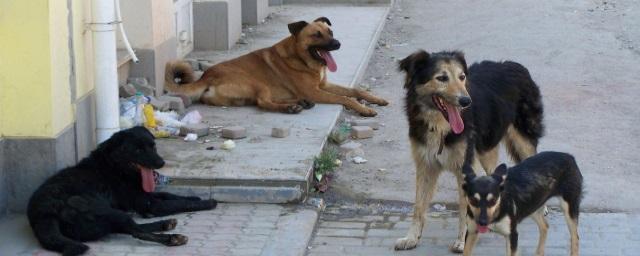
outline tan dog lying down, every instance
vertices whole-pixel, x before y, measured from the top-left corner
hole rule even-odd
[[[363,116],[376,116],[376,111],[359,103],[356,99],[363,99],[371,103],[383,106],[389,104],[385,100],[362,90],[343,87],[327,81],[326,70],[334,72],[338,68],[330,52],[340,48],[340,42],[333,38],[333,33],[330,28],[331,24],[327,18],[321,17],[310,23],[299,21],[288,25],[291,35],[271,47],[260,49],[234,59],[219,63],[206,70],[199,80],[195,82],[191,66],[185,62],[171,62],[166,64],[165,79],[165,89],[172,92],[183,94],[207,104],[221,106],[255,105],[267,110],[288,113],[298,113],[305,109],[313,107],[314,103],[322,103],[341,104],[356,111]]]

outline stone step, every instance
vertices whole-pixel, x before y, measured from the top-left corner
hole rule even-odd
[[[318,104],[313,108],[294,115],[261,111],[254,106],[240,107],[218,107],[194,104],[185,111],[199,111],[205,123],[212,127],[209,135],[194,142],[187,142],[179,138],[157,139],[158,151],[165,158],[167,165],[158,172],[169,177],[170,184],[159,189],[188,195],[209,196],[227,202],[289,203],[304,201],[311,189],[313,158],[320,154],[343,107],[338,105]],[[328,74],[328,80],[346,86],[353,86],[363,75],[388,11],[390,5],[326,5],[284,5],[280,7],[272,7],[273,19],[256,27],[253,33],[247,33],[247,44],[238,46],[228,51],[196,51],[187,58],[217,63],[274,44],[290,34],[286,24],[299,20],[311,21],[320,16],[326,16],[331,20],[335,37],[342,42],[342,48],[332,53],[338,65],[338,72]],[[246,128],[246,137],[234,140],[236,147],[230,151],[219,148],[226,139],[221,137],[221,127],[240,126]],[[277,138],[271,136],[272,128],[289,128],[289,136]],[[359,26],[352,26],[352,17],[359,17]]]

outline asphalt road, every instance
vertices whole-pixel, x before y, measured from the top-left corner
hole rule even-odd
[[[546,135],[540,143],[539,151],[549,150],[569,152],[575,156],[585,178],[585,196],[582,207],[584,211],[640,212],[640,198],[637,194],[640,181],[640,110],[637,103],[640,98],[640,28],[640,1],[469,1],[397,0],[382,34],[363,81],[376,93],[393,102],[389,107],[375,107],[379,114],[377,120],[384,124],[372,139],[364,140],[367,164],[344,163],[333,183],[332,194],[337,201],[348,198],[357,200],[372,199],[395,200],[410,202],[414,200],[415,172],[409,150],[407,122],[403,110],[403,76],[396,70],[397,61],[420,48],[430,51],[457,49],[465,51],[468,63],[486,59],[495,60],[514,60],[528,67],[534,79],[541,88],[545,110]],[[455,202],[456,192],[452,174],[442,175],[435,201],[450,203]],[[507,162],[504,153],[500,160]],[[347,112],[346,118],[353,117]]]

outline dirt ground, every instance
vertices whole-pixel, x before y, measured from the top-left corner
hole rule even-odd
[[[539,151],[551,150],[569,152],[575,156],[585,178],[585,196],[582,210],[599,212],[603,211],[640,212],[640,197],[635,196],[636,186],[640,180],[640,162],[637,158],[640,147],[640,110],[636,101],[640,98],[640,43],[640,1],[457,1],[397,0],[392,10],[362,83],[374,92],[393,102],[389,107],[375,107],[379,114],[375,119],[383,124],[372,139],[361,140],[368,163],[363,164],[345,163],[338,171],[330,192],[325,195],[329,202],[361,202],[374,199],[410,202],[414,200],[415,172],[409,149],[402,87],[403,75],[397,71],[397,61],[420,48],[430,51],[457,49],[465,51],[468,64],[485,59],[496,60],[514,60],[528,67],[534,79],[541,88],[545,110],[546,135],[540,143]],[[452,175],[448,173],[441,176],[435,202],[454,203],[456,196],[455,183]],[[342,118],[357,118],[348,111]],[[501,160],[506,161],[503,153]]]

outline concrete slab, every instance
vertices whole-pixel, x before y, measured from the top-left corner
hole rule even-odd
[[[227,50],[233,47],[241,35],[242,25],[241,2],[236,0],[195,0],[193,4],[194,40],[194,46],[196,50]]]
[[[236,148],[229,151],[218,149],[223,141],[219,131],[199,140],[209,139],[209,143],[186,142],[179,138],[158,140],[159,152],[167,161],[166,167],[159,171],[172,179],[171,185],[212,187],[216,198],[225,198],[231,201],[252,202],[292,202],[304,200],[308,189],[313,157],[319,154],[343,106],[319,104],[314,108],[295,115],[265,112],[254,107],[232,107],[224,108],[196,104],[186,111],[198,110],[210,126],[242,126],[247,128],[247,138],[235,141]],[[217,52],[213,51],[195,52],[191,54],[190,58],[201,60],[208,60],[215,63],[232,58],[256,49],[270,46],[288,35],[287,23],[300,20],[312,20],[320,16],[325,16],[332,20],[335,37],[342,41],[342,48],[333,54],[339,66],[338,72],[329,74],[329,80],[344,85],[353,85],[361,76],[388,10],[388,5],[350,6],[329,6],[289,5],[275,8],[273,18],[247,33],[248,45],[238,45],[231,51]],[[290,127],[290,136],[283,138],[274,138],[270,136],[272,128],[278,126]],[[350,25],[354,16],[361,17],[361,25],[356,28]],[[217,150],[205,150],[212,145]]]
[[[262,23],[269,13],[269,0],[242,0],[242,24],[255,25]]]

